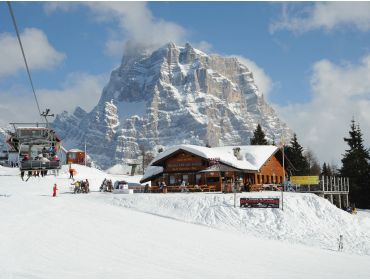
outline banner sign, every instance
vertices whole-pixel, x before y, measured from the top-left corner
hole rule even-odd
[[[240,198],[240,207],[251,208],[279,208],[279,198]]]
[[[290,179],[291,183],[297,185],[315,185],[319,184],[319,176],[291,176]]]

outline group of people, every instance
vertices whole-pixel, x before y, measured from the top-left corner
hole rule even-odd
[[[47,175],[48,170],[30,170],[28,171],[27,172],[27,177],[26,181],[28,181],[30,177],[34,176],[35,177],[41,177],[39,176],[43,177]],[[25,172],[23,169],[21,172],[21,178],[24,182],[24,178]]]
[[[79,193],[90,193],[89,182],[87,178],[84,182],[84,180],[78,181],[73,182],[71,185],[74,185],[74,189],[73,192],[74,194]]]
[[[107,192],[112,192],[113,188],[112,180],[108,179],[105,178],[102,183],[100,187],[100,191]]]
[[[54,153],[46,152],[44,151],[45,147],[44,148],[41,154],[36,155],[33,160],[43,161],[44,162],[55,161],[59,161],[59,157],[53,152]],[[31,160],[30,156],[28,154],[24,154],[22,158],[21,162],[25,162]]]
[[[249,192],[250,190],[250,182],[247,182],[247,181],[242,184],[238,184],[234,182],[235,183],[227,182],[223,185],[222,192],[225,193],[231,193],[235,191],[236,192]]]

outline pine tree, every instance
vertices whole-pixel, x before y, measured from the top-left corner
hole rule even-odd
[[[268,145],[268,142],[265,137],[265,134],[262,129],[260,125],[261,124],[258,124],[256,130],[254,132],[253,136],[250,140],[250,144],[253,145]]]
[[[307,149],[307,150],[304,154],[305,159],[308,165],[308,167],[307,171],[308,171],[307,175],[312,175],[310,176],[316,175],[320,175],[321,170],[320,166],[316,157],[311,149]]]
[[[321,173],[322,176],[333,176],[330,165],[325,163],[326,162],[324,162]]]
[[[308,175],[309,173],[309,164],[307,160],[303,154],[303,148],[298,142],[298,140],[296,134],[294,134],[289,146],[287,146],[285,150],[285,154],[292,164],[294,168],[294,170],[292,170],[292,175]]]
[[[349,177],[350,183],[349,198],[352,203],[355,203],[356,206],[362,208],[370,208],[370,184],[369,186],[370,178],[370,154],[369,150],[365,149],[363,142],[362,133],[359,126],[356,126],[355,120],[352,120],[350,129],[349,134],[349,138],[344,138],[344,140],[349,146],[349,148],[343,156],[342,160],[342,167],[340,171],[341,176],[345,177]]]

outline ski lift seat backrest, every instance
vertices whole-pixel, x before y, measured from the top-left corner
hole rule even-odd
[[[39,139],[43,139],[47,138],[49,133],[47,128],[41,128],[38,127],[34,128],[17,128],[17,134],[18,138],[22,139],[23,138]]]

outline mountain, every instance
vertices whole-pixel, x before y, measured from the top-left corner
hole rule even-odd
[[[0,154],[2,151],[6,151],[8,147],[7,146],[6,141],[7,137],[7,133],[6,130],[0,127]]]
[[[126,162],[138,158],[141,145],[147,151],[157,152],[158,148],[184,143],[188,144],[218,146],[229,145],[247,145],[256,125],[260,123],[269,140],[278,139],[283,129],[289,137],[291,131],[278,117],[275,112],[265,101],[263,95],[256,86],[252,72],[235,58],[207,54],[194,48],[189,43],[182,47],[169,42],[168,44],[150,53],[140,50],[124,55],[120,66],[111,73],[110,80],[103,90],[101,98],[95,108],[89,113],[78,107],[72,114],[64,112],[56,117],[53,126],[68,148],[82,148],[86,140],[88,154],[102,167],[108,167],[120,162]]]

